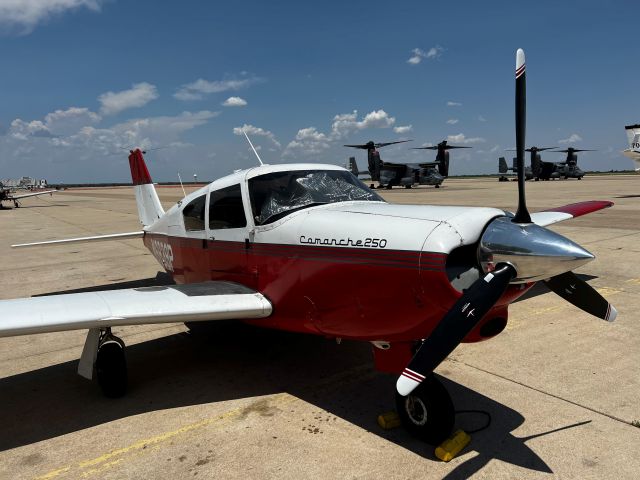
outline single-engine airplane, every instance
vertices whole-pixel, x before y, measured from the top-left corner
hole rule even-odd
[[[377,369],[398,374],[396,401],[400,418],[409,430],[429,443],[438,443],[452,432],[455,412],[449,394],[431,373],[460,343],[486,340],[500,333],[507,323],[509,305],[540,280],[569,302],[595,316],[610,321],[616,317],[616,310],[598,293],[571,271],[594,259],[593,254],[545,226],[612,206],[610,201],[588,201],[530,214],[526,208],[524,185],[525,105],[525,66],[523,50],[518,50],[516,64],[516,124],[519,200],[516,215],[496,208],[388,204],[343,167],[313,164],[262,165],[231,174],[193,192],[164,212],[140,149],[131,150],[129,160],[142,230],[134,232],[56,241],[62,243],[139,237],[178,285],[68,294],[0,301],[0,337],[78,329],[89,329],[78,370],[82,376],[96,377],[105,395],[120,396],[126,392],[127,374],[124,343],[112,333],[112,327],[147,323],[190,322],[232,319],[264,327],[371,342]]]
[[[15,208],[17,208],[21,205],[19,200],[29,197],[38,196],[46,194],[52,194],[58,191],[56,190],[50,190],[31,192],[23,194],[16,194],[14,189],[10,188],[6,188],[4,185],[0,184],[0,209],[2,209],[2,202],[13,202]]]
[[[625,126],[625,130],[627,134],[628,138],[629,145],[630,149],[625,149],[622,153],[626,156],[631,159],[635,162],[637,168],[635,168],[636,171],[640,171],[640,124],[631,125]]]

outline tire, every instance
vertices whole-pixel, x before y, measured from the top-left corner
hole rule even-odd
[[[125,355],[123,346],[115,340],[108,340],[99,347],[96,362],[96,371],[97,379],[103,393],[106,397],[113,398],[121,397],[126,393],[127,387],[127,368]]]
[[[425,379],[412,393],[405,397],[396,392],[396,408],[404,427],[413,435],[431,445],[438,445],[444,440],[451,435],[454,426],[455,416],[454,407],[450,397],[444,386],[432,375]]]

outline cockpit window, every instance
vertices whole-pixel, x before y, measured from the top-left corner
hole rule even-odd
[[[215,191],[210,192],[209,207],[209,229],[224,229],[245,227],[247,222],[245,216],[240,185],[238,184]]]
[[[385,201],[349,172],[338,170],[301,170],[295,171],[275,172],[255,177],[249,180],[249,190],[253,215],[257,225],[268,224],[294,211],[315,205],[351,201]]]
[[[185,206],[182,212],[185,229],[188,231],[200,231],[205,230],[205,207],[206,195],[198,197]]]

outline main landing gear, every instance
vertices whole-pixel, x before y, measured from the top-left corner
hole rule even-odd
[[[126,393],[128,376],[125,354],[125,344],[120,338],[112,334],[111,327],[100,329],[90,329],[87,337],[78,368],[78,372],[82,377],[92,380],[94,372],[104,395],[111,398],[121,397]]]
[[[438,445],[452,433],[455,419],[455,413],[452,401],[444,386],[431,374],[409,395],[403,396],[396,392],[396,408],[403,425],[411,434],[432,445]]]

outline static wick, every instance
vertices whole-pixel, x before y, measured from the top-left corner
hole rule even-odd
[[[242,131],[244,135],[251,147],[259,162],[261,166],[264,165],[259,155],[248,136],[245,130],[243,129]]]

